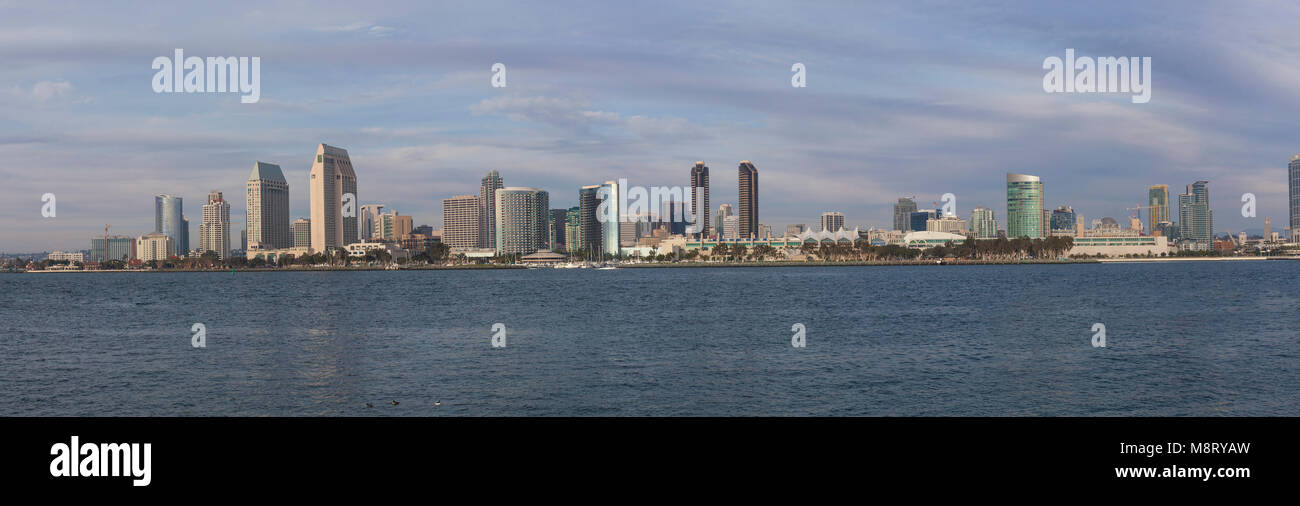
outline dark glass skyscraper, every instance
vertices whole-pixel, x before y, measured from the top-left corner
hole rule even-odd
[[[578,197],[579,219],[579,239],[581,250],[591,252],[600,252],[600,240],[601,224],[597,219],[597,211],[600,201],[597,195],[600,185],[581,186]]]
[[[758,175],[756,167],[749,160],[742,160],[738,166],[739,184],[739,216],[738,236],[743,239],[758,237]]]
[[[702,216],[695,216],[698,227],[697,232],[706,237],[710,235],[710,210],[709,187],[709,168],[701,161],[697,161],[691,169],[691,212],[697,214],[702,210]],[[696,195],[698,188],[702,188],[700,195]],[[699,199],[704,199],[701,208]]]
[[[1289,206],[1291,237],[1291,241],[1295,242],[1297,237],[1300,237],[1300,154],[1296,154],[1291,157],[1289,164],[1289,182],[1288,186],[1289,192]]]

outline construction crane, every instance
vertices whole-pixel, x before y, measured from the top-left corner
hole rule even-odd
[[[1160,208],[1164,206],[1144,206],[1139,203],[1136,207],[1128,208],[1124,209],[1127,211],[1133,211],[1131,217],[1140,219],[1140,211],[1143,209],[1151,209]]]

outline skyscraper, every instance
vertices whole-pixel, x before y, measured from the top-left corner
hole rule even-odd
[[[756,168],[749,160],[742,160],[738,166],[739,184],[739,232],[740,238],[753,238],[758,236],[759,217],[758,212],[758,196],[759,192],[758,179],[758,173]]]
[[[583,247],[582,239],[581,208],[576,206],[570,208],[566,211],[565,226],[565,245],[566,251],[573,253],[581,251]]]
[[[912,199],[906,198],[899,198],[893,208],[894,218],[894,230],[903,231],[907,231],[912,230],[910,218],[911,214],[917,210],[917,205]]]
[[[723,224],[721,230],[721,237],[724,239],[739,239],[740,231],[739,217],[734,215],[730,215],[728,216],[722,217]]]
[[[1155,231],[1161,222],[1170,221],[1169,208],[1169,197],[1168,186],[1163,184],[1149,186],[1148,197],[1148,204],[1149,208],[1148,217],[1148,231]]]
[[[550,226],[550,231],[549,244],[552,251],[559,251],[567,248],[567,223],[568,209],[551,209],[549,222]]]
[[[732,205],[727,203],[723,203],[719,207],[716,215],[714,219],[714,232],[720,236],[726,235],[724,233],[725,220],[726,218],[734,215],[734,210]]]
[[[480,201],[479,247],[496,249],[497,234],[496,229],[497,225],[495,195],[496,190],[503,188],[503,181],[497,170],[492,170],[481,180],[480,193]]]
[[[384,204],[369,204],[362,205],[360,209],[359,234],[362,239],[368,240],[375,238],[376,223],[379,217],[383,212]]]
[[[357,191],[356,175],[346,150],[320,143],[309,177],[310,203],[310,224],[312,228],[312,249],[317,252],[324,252],[358,242]],[[345,208],[345,197],[350,200],[346,204],[351,208]]]
[[[1208,181],[1200,180],[1187,186],[1186,193],[1179,195],[1180,227],[1180,238],[1191,241],[1195,250],[1207,250],[1213,248],[1213,215],[1209,205],[1208,186]]]
[[[704,237],[711,236],[709,184],[709,168],[701,161],[697,161],[691,169],[691,215],[699,214],[702,209],[703,216],[695,216],[696,222],[700,228],[699,234]],[[703,188],[700,195],[695,194],[698,188]],[[702,208],[699,200],[703,199]]]
[[[1289,175],[1289,182],[1288,186],[1289,196],[1289,207],[1291,238],[1291,242],[1297,242],[1297,237],[1300,237],[1300,154],[1291,156],[1288,169]]]
[[[596,254],[601,253],[601,225],[598,220],[597,214],[599,207],[599,193],[600,185],[588,185],[580,188],[578,197],[579,209],[579,233],[581,250]]]
[[[442,242],[451,248],[475,248],[480,246],[481,214],[482,208],[479,197],[474,195],[461,195],[443,199],[443,227]]]
[[[216,253],[219,259],[224,260],[230,257],[230,239],[229,235],[230,223],[229,213],[230,209],[229,203],[225,201],[221,191],[212,190],[209,194],[207,204],[203,206],[203,215],[200,227],[200,249],[202,254],[211,251]]]
[[[310,220],[305,218],[301,218],[294,221],[292,226],[294,241],[293,247],[298,248],[309,248],[311,243],[311,235]]]
[[[821,226],[823,231],[836,232],[844,228],[845,221],[843,213],[839,212],[825,212],[821,214]]]
[[[549,234],[549,197],[547,192],[533,188],[517,187],[508,187],[495,190],[495,199],[497,223],[495,229],[497,234],[496,245],[496,255],[519,254],[531,254],[548,247],[547,242]]]
[[[398,214],[396,210],[392,210],[388,213],[379,214],[375,219],[375,224],[372,239],[376,241],[398,241],[402,236],[411,234],[413,227],[413,217]]]
[[[1041,180],[1037,176],[1008,173],[1006,177],[1007,187],[1007,226],[1008,238],[1014,239],[1020,237],[1039,238],[1044,237],[1045,224],[1043,220],[1043,186]]]
[[[621,231],[620,225],[621,217],[620,201],[621,195],[618,181],[607,181],[598,188],[597,196],[600,202],[597,208],[596,216],[599,221],[600,238],[599,243],[599,252],[604,255],[611,255],[616,256],[620,254]]]
[[[173,244],[177,255],[183,257],[187,255],[191,252],[190,235],[190,223],[188,217],[182,216],[181,221],[181,235],[179,244]]]
[[[989,239],[997,237],[997,224],[993,210],[984,206],[976,206],[971,213],[969,223],[969,228],[976,239]]]
[[[167,194],[160,194],[155,197],[155,225],[154,232],[161,233],[173,239],[170,243],[164,242],[158,243],[170,245],[173,249],[165,254],[169,256],[183,254],[188,246],[187,235],[184,224],[183,213],[183,198]]]
[[[289,204],[289,187],[279,165],[255,161],[255,165],[246,182],[246,220],[247,246],[254,249],[276,249],[293,247],[293,239],[290,227]]]

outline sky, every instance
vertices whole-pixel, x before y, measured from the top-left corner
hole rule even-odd
[[[1046,208],[1069,205],[1089,221],[1109,215],[1123,222],[1153,184],[1169,184],[1173,202],[1192,181],[1209,180],[1216,232],[1261,231],[1267,215],[1278,232],[1287,222],[1286,165],[1300,149],[1300,38],[1293,33],[1300,6],[1294,2],[763,2],[237,2],[184,3],[0,2],[0,253],[81,250],[110,223],[114,234],[138,235],[153,231],[153,195],[166,193],[183,196],[194,245],[207,191],[224,191],[237,231],[244,221],[243,185],[256,160],[280,165],[289,181],[292,217],[308,216],[308,173],[319,142],[346,148],[357,172],[359,203],[378,203],[440,229],[442,198],[477,193],[480,177],[498,169],[507,185],[547,189],[553,208],[575,206],[578,187],[621,178],[642,186],[689,186],[689,170],[698,159],[710,165],[712,207],[737,201],[737,163],[750,159],[759,170],[759,220],[780,233],[788,223],[817,224],[822,211],[842,211],[849,227],[890,226],[895,199],[915,195],[922,209],[953,192],[960,217],[979,205],[991,207],[1005,228],[1005,174],[1013,171],[1043,178]],[[188,56],[260,57],[261,99],[246,105],[233,93],[154,93],[152,61],[179,48]],[[1151,102],[1133,104],[1129,94],[1045,93],[1043,59],[1064,58],[1067,47],[1080,56],[1151,57]],[[792,64],[805,64],[806,88],[791,87]],[[1241,217],[1243,193],[1257,196],[1256,217]],[[492,87],[492,65],[506,64],[506,87]],[[45,193],[56,195],[56,217],[41,216]]]

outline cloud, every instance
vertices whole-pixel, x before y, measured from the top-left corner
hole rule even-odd
[[[24,101],[37,104],[43,104],[59,102],[74,103],[87,103],[92,100],[88,97],[81,97],[77,96],[75,88],[70,82],[62,80],[37,82],[28,89],[16,85],[10,89],[10,95]]]
[[[616,113],[589,109],[590,105],[584,101],[566,98],[544,97],[524,97],[508,95],[499,97],[486,99],[470,107],[470,111],[476,114],[488,114],[503,115],[517,121],[540,123],[571,130],[585,130],[593,125],[614,124],[620,121],[620,116]]]
[[[393,27],[375,24],[368,22],[355,22],[343,25],[332,25],[318,26],[313,28],[314,31],[326,33],[364,33],[370,36],[377,37],[387,37],[396,33],[397,29]]]

